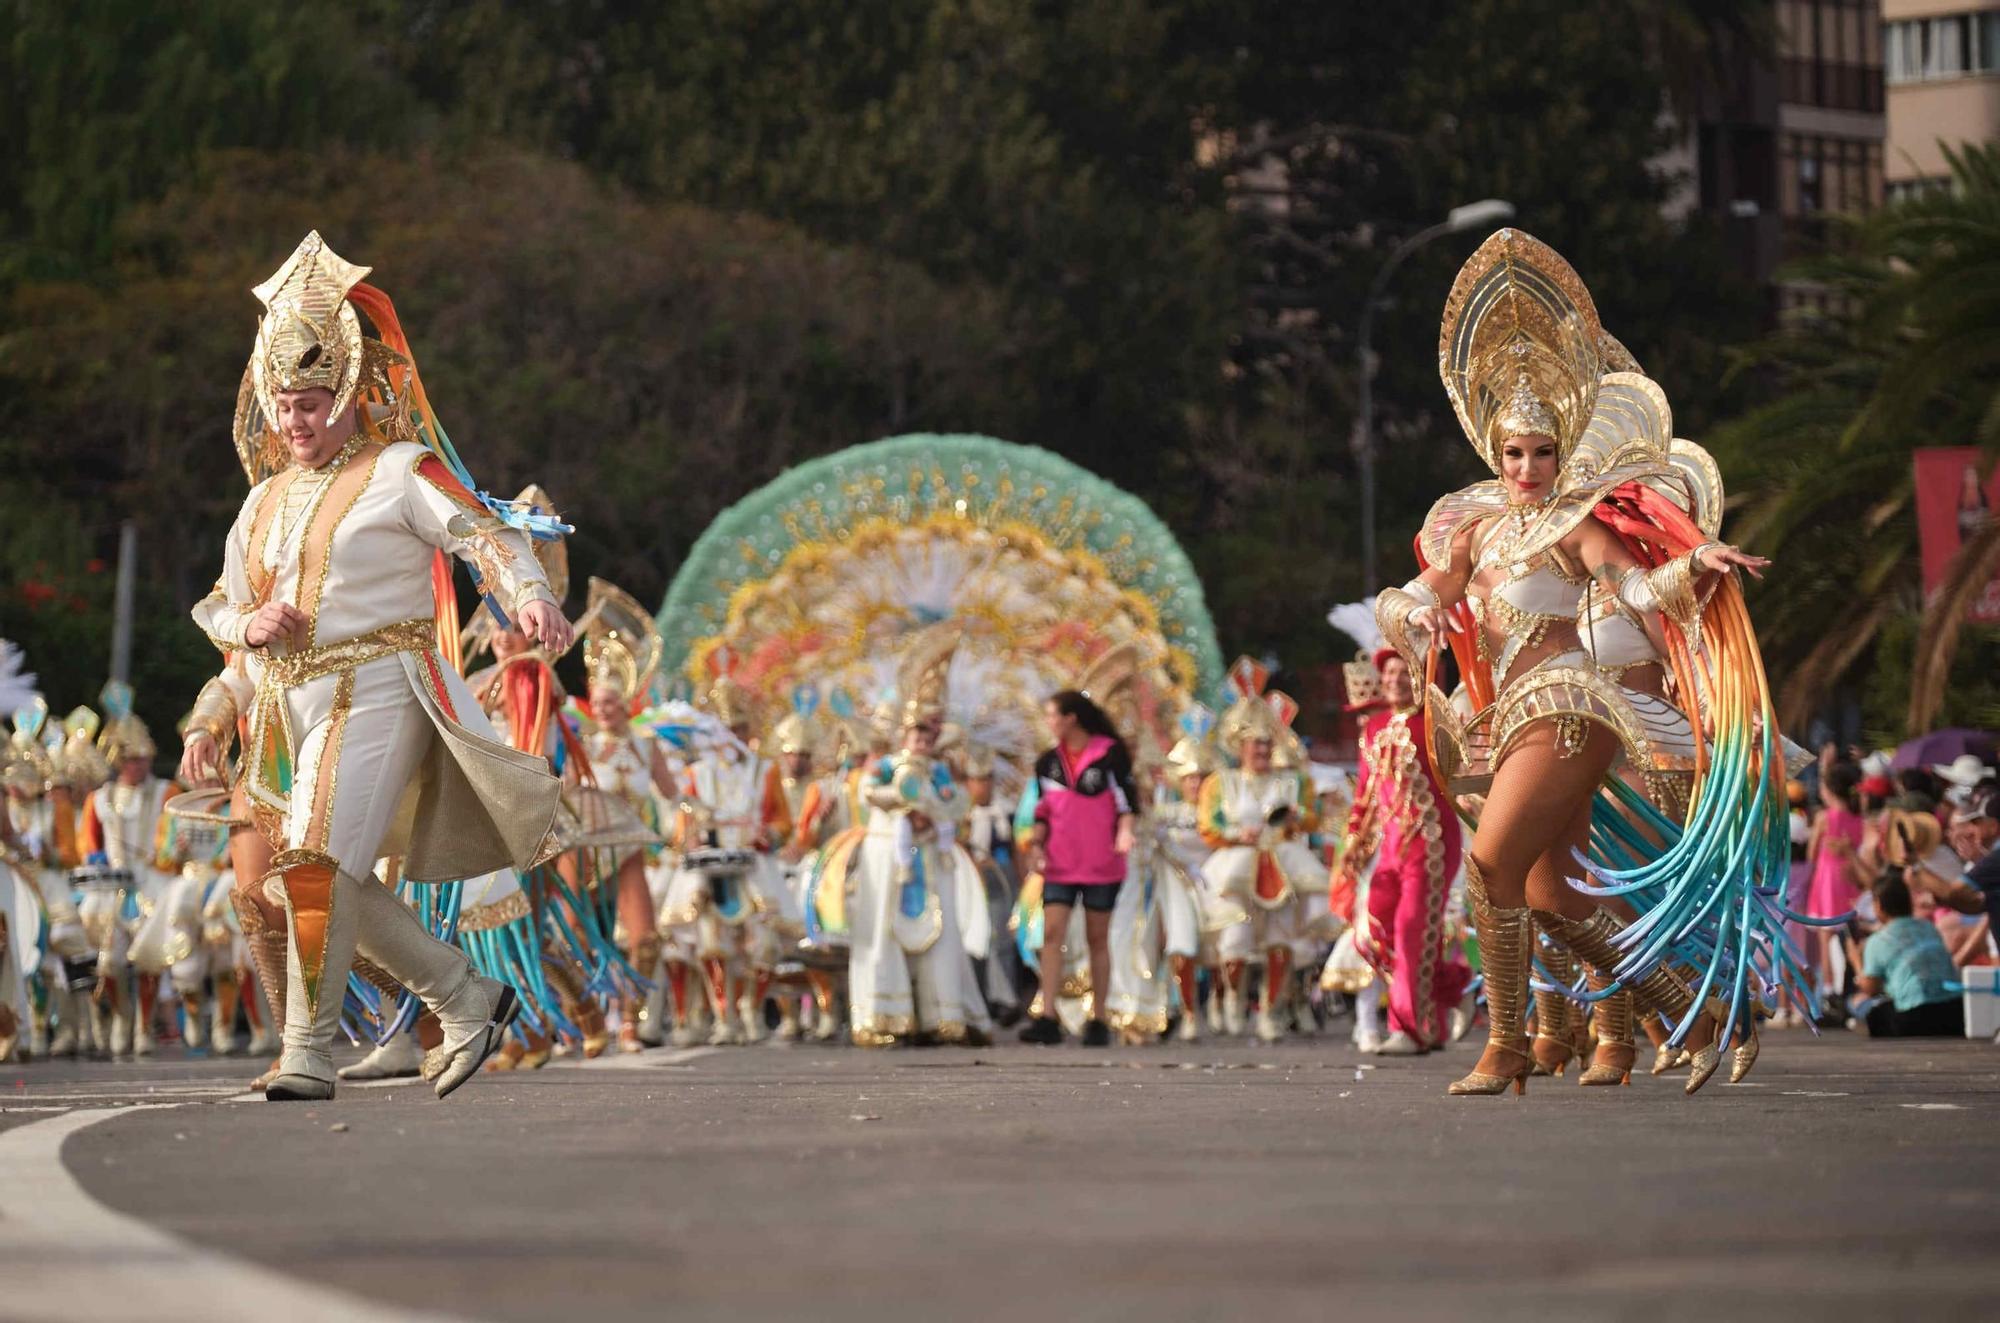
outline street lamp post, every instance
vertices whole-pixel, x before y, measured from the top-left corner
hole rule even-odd
[[[1376,485],[1373,421],[1371,342],[1375,309],[1385,292],[1389,279],[1410,254],[1427,243],[1442,236],[1510,219],[1516,211],[1510,201],[1487,199],[1453,208],[1446,219],[1404,240],[1390,254],[1372,279],[1360,316],[1357,338],[1358,393],[1352,441],[1360,478],[1363,593],[1374,592],[1381,586],[1377,578]]]

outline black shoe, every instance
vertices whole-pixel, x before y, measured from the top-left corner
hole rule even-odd
[[[1064,1035],[1060,1022],[1053,1017],[1042,1016],[1033,1018],[1019,1032],[1019,1040],[1024,1043],[1044,1045],[1054,1045],[1062,1043]]]
[[[1110,1030],[1104,1020],[1092,1019],[1086,1024],[1082,1039],[1083,1047],[1108,1047],[1111,1042]]]

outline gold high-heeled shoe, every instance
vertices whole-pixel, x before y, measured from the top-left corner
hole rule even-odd
[[[1522,1067],[1517,1073],[1495,1074],[1474,1070],[1449,1085],[1447,1091],[1451,1096],[1488,1096],[1504,1094],[1511,1085],[1516,1095],[1524,1095],[1526,1084],[1532,1070],[1532,1057],[1522,1052]]]
[[[1616,968],[1621,956],[1613,940],[1626,925],[1602,908],[1585,921],[1570,920],[1556,914],[1538,913],[1536,919],[1591,967],[1608,970]],[[1684,979],[1668,965],[1657,965],[1643,977],[1626,984],[1640,1010],[1661,1013],[1677,1023],[1694,1011],[1694,994]],[[1721,1048],[1713,1041],[1705,1048],[1687,1050],[1691,1070],[1687,1093],[1693,1094],[1711,1077],[1720,1064]],[[1714,1016],[1714,1007],[1722,1004],[1712,1000],[1702,1010],[1715,1019],[1718,1034],[1723,1020]]]
[[[1703,1012],[1712,1022],[1712,1037],[1706,1045],[1691,1050],[1690,1074],[1684,1091],[1689,1097],[1695,1094],[1719,1069],[1722,1057],[1721,1037],[1728,1010],[1727,1003],[1711,998],[1703,1005]]]
[[[1597,1045],[1589,1065],[1579,1073],[1578,1084],[1585,1087],[1629,1086],[1636,1050],[1633,1032],[1633,1003],[1629,991],[1621,990],[1596,1002],[1594,1014],[1597,1034]],[[1593,989],[1601,989],[1609,984],[1609,978],[1593,970],[1588,976]]]
[[[1489,1045],[1519,1059],[1519,1068],[1504,1074],[1474,1070],[1448,1086],[1448,1094],[1455,1096],[1490,1096],[1504,1093],[1510,1084],[1517,1095],[1523,1095],[1534,1061],[1525,1029],[1529,952],[1532,935],[1531,917],[1528,908],[1496,909],[1489,902],[1482,873],[1469,854],[1465,858],[1468,892],[1484,970],[1489,1020]]]
[[[1747,1037],[1732,1050],[1731,1057],[1730,1084],[1740,1083],[1747,1076],[1757,1060],[1760,1050],[1760,1041],[1757,1029],[1752,1025]]]

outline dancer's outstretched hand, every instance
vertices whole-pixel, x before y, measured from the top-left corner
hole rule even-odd
[[[1732,568],[1741,568],[1756,578],[1762,579],[1762,570],[1772,563],[1769,559],[1743,552],[1732,546],[1717,544],[1707,548],[1699,558],[1702,568],[1712,572],[1724,572]]]
[[[521,606],[517,613],[517,623],[524,633],[548,650],[553,655],[559,656],[568,650],[575,634],[570,623],[559,608],[547,601],[536,599]]]

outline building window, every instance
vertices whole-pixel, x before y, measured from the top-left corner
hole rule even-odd
[[[1808,135],[1786,135],[1782,145],[1783,159],[1781,167],[1786,184],[1781,203],[1782,215],[1789,220],[1811,220],[1827,213],[1855,213],[1868,211],[1878,204],[1882,190],[1882,157],[1880,144],[1866,140]]]
[[[1892,84],[1961,77],[2000,70],[2000,12],[1982,12],[1900,21],[1884,25],[1885,73],[1887,81]]]
[[[1779,0],[1777,13],[1780,38],[1780,96],[1784,102],[1873,114],[1880,114],[1883,108],[1883,40],[1887,35],[1879,19],[1879,7],[1870,0]]]

